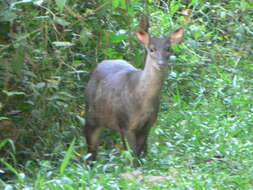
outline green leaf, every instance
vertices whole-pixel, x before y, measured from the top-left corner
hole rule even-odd
[[[83,46],[84,45],[88,42],[88,41],[91,36],[92,36],[91,31],[87,28],[83,28],[81,31],[80,36],[80,40]]]
[[[53,45],[57,47],[70,47],[74,45],[73,43],[64,41],[56,41],[51,43],[53,44]]]
[[[2,90],[3,93],[8,96],[21,95],[26,95],[26,93],[22,92],[14,91],[10,91]]]
[[[4,10],[1,14],[0,12],[0,21],[7,22],[13,21],[17,16],[16,13],[13,12],[9,10],[5,11]]]
[[[76,98],[70,94],[66,92],[59,92],[59,96],[60,95],[70,98]]]
[[[126,9],[126,4],[125,0],[121,0],[120,4],[120,8],[125,9]]]
[[[3,120],[8,120],[10,118],[4,117],[0,117],[0,121]]]
[[[112,6],[113,8],[117,8],[126,9],[126,4],[125,0],[112,0]]]
[[[34,0],[33,3],[34,5],[41,6],[44,2],[44,0]]]
[[[177,1],[174,0],[170,2],[170,13],[171,17],[175,14],[180,7],[180,6]]]
[[[34,88],[39,89],[43,89],[46,85],[46,83],[44,82],[41,82],[37,83],[35,86],[34,84]]]
[[[113,8],[117,8],[119,6],[120,2],[119,0],[112,0],[112,6]]]
[[[54,20],[54,22],[62,26],[68,26],[70,23],[65,20],[64,18],[58,17],[56,16]]]
[[[192,7],[190,6],[194,5],[199,1],[197,0],[192,0],[191,3],[189,3],[188,7]]]
[[[126,39],[126,35],[122,34],[120,35],[110,35],[110,41],[113,43],[118,43],[125,39]]]
[[[1,149],[1,148],[5,146],[7,144],[8,140],[6,139],[1,141],[0,142],[0,151]]]
[[[72,64],[75,65],[80,65],[84,63],[80,60],[73,60]]]
[[[127,38],[127,31],[123,30],[119,30],[117,33],[110,33],[110,42],[114,43],[118,43],[122,41]]]
[[[18,178],[20,181],[22,178],[19,174],[17,170],[11,165],[4,160],[2,159],[0,159],[0,163],[1,161],[9,170],[10,171],[15,174]]]
[[[62,163],[61,164],[60,169],[60,173],[62,176],[70,160],[73,155],[74,150],[75,138],[71,143],[65,155]]]
[[[14,141],[10,139],[3,139],[5,140],[1,140],[0,143],[0,151],[2,147],[4,147],[8,142],[10,144],[13,152],[16,152],[15,145],[14,146]]]
[[[82,126],[86,125],[85,124],[85,119],[82,117],[78,115],[76,115],[77,120],[78,119]]]
[[[17,2],[11,3],[11,8],[13,8],[17,5],[27,4],[32,3],[32,0],[22,0]]]
[[[118,52],[111,48],[107,48],[102,50],[105,55],[106,55],[108,59],[110,58],[111,59],[117,57],[118,57]]]
[[[60,11],[63,11],[64,8],[67,0],[55,0],[57,6]]]

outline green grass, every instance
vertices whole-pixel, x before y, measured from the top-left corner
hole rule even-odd
[[[147,158],[143,159],[143,165],[137,169],[142,172],[144,176],[167,176],[173,178],[170,180],[165,180],[154,183],[148,182],[145,178],[139,181],[120,178],[120,174],[137,170],[131,167],[130,161],[125,154],[115,149],[111,150],[105,150],[101,148],[99,158],[92,169],[86,166],[74,152],[72,144],[66,153],[64,159],[59,162],[39,160],[39,168],[35,163],[34,167],[32,162],[13,173],[18,176],[13,185],[10,181],[7,185],[2,182],[1,186],[7,189],[12,187],[18,189],[50,189],[54,190],[63,189],[146,189],[234,189],[253,189],[253,132],[252,128],[253,118],[252,107],[249,106],[250,98],[248,93],[243,93],[241,88],[239,96],[231,97],[232,101],[227,106],[218,96],[203,97],[197,102],[185,102],[175,95],[170,103],[164,103],[157,124],[152,130],[149,139],[149,153]],[[239,111],[232,114],[231,110],[234,106]],[[241,86],[246,85],[246,81],[241,80]],[[24,174],[29,170],[31,175]],[[240,105],[237,103],[240,98]],[[15,170],[11,167],[11,171]],[[239,89],[232,89],[236,91]]]
[[[8,119],[9,125],[1,128],[8,132],[12,130],[16,136],[15,140],[6,139],[0,141],[0,190],[78,190],[120,189],[135,190],[143,189],[162,190],[167,189],[190,190],[224,190],[232,189],[245,190],[253,190],[253,45],[252,4],[250,0],[212,1],[169,1],[168,7],[158,8],[158,4],[150,3],[149,6],[152,34],[166,33],[180,26],[185,28],[185,35],[183,43],[173,48],[174,52],[166,80],[163,87],[159,117],[149,136],[149,149],[147,157],[142,159],[142,165],[138,168],[132,167],[133,160],[129,152],[117,149],[112,139],[119,142],[116,134],[106,131],[99,153],[98,159],[91,169],[84,161],[87,157],[85,140],[81,132],[84,121],[84,103],[83,92],[88,76],[97,61],[106,58],[125,57],[131,60],[141,60],[143,52],[132,35],[133,31],[137,26],[136,16],[143,7],[140,1],[131,0],[135,6],[124,10],[124,3],[115,4],[109,9],[105,1],[98,1],[88,4],[84,1],[67,1],[68,8],[75,13],[60,11],[63,7],[49,0],[42,3],[47,9],[34,8],[32,3],[21,1],[17,5],[20,12],[10,9],[8,3],[1,2],[4,6],[0,15],[0,25],[3,29],[0,36],[0,82],[0,87],[4,89],[0,91],[0,121]],[[143,176],[133,180],[120,177],[125,173],[130,173],[138,170]],[[72,42],[72,47],[50,47],[54,41]],[[149,176],[162,176],[170,179],[151,183]],[[11,37],[6,36],[13,23],[15,30]],[[183,15],[181,11],[191,9],[189,15]],[[52,12],[58,17],[58,21],[53,19]],[[49,14],[52,18],[43,16]],[[136,65],[142,65],[139,61]]]

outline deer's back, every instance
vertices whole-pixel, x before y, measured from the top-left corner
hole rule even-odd
[[[118,93],[124,89],[129,88],[134,88],[134,87],[130,85],[136,84],[136,82],[137,78],[140,71],[131,65],[127,62],[123,60],[108,60],[101,62],[94,71],[87,85],[86,94],[89,97],[93,97],[94,100],[94,95],[99,96],[96,98],[101,97],[102,94],[105,97],[115,95],[113,94],[118,92]],[[90,102],[93,100],[87,100]]]

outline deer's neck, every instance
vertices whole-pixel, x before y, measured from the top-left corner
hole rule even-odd
[[[166,69],[167,68],[163,68],[155,67],[156,64],[154,60],[148,55],[147,56],[146,61],[144,69],[141,74],[139,84],[139,89],[143,98],[150,99],[159,98],[159,94],[161,89]]]

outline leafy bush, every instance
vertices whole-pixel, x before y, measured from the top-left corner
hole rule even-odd
[[[0,188],[11,189],[127,189],[250,189],[253,185],[252,165],[253,161],[252,129],[253,107],[252,103],[253,45],[252,2],[248,0],[214,1],[165,1],[146,1],[145,6],[141,0],[120,0],[116,1],[96,0],[79,1],[53,0],[5,0],[0,2],[0,146]],[[132,160],[127,152],[120,153],[117,149],[102,151],[93,169],[82,165],[85,154],[86,143],[81,135],[84,122],[84,89],[90,74],[99,61],[106,59],[121,58],[129,61],[139,68],[143,67],[144,49],[135,41],[135,31],[139,26],[139,14],[148,12],[150,21],[150,33],[155,35],[166,34],[178,27],[182,26],[186,29],[184,43],[173,47],[169,70],[162,92],[162,104],[157,126],[152,129],[149,140],[150,144],[149,154],[141,168],[145,176],[151,175],[172,176],[173,179],[155,183],[144,181],[123,179],[119,177],[121,173],[133,171],[131,167],[125,164]],[[63,152],[68,148],[67,153]]]

